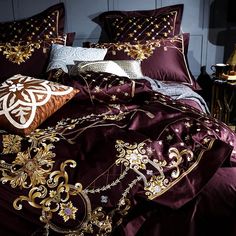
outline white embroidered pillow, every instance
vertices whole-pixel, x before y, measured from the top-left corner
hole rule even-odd
[[[70,65],[74,65],[74,61],[88,61],[103,60],[107,52],[107,49],[95,48],[74,47],[69,46],[65,46],[57,44],[53,44],[51,48],[49,64],[48,63],[47,71],[49,71],[53,69],[57,69],[61,68],[64,72],[68,73],[68,70],[67,66]]]
[[[0,129],[3,129],[9,132],[21,135],[26,135],[34,130],[44,121],[75,95],[79,90],[53,82],[45,80],[38,79],[31,77],[18,74],[8,79],[0,85]]]

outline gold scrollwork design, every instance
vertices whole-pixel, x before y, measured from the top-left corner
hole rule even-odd
[[[54,160],[51,159],[56,155],[50,150],[55,147],[51,144],[46,144],[42,143],[42,147],[40,147],[31,152],[29,147],[25,152],[19,152],[16,157],[12,164],[8,164],[2,161],[0,167],[0,171],[2,172],[2,176],[0,180],[3,183],[10,182],[11,187],[14,188],[18,187],[23,188],[28,188],[33,187],[39,184],[45,184],[47,178],[53,168]],[[5,167],[8,166],[8,168]]]

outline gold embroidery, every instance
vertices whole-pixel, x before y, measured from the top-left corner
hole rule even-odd
[[[143,180],[145,193],[149,199],[153,199],[158,196],[162,194],[181,179],[181,173],[183,177],[189,170],[181,172],[180,170],[180,166],[183,161],[183,156],[185,157],[185,161],[189,162],[190,165],[195,166],[195,162],[192,163],[193,159],[193,152],[187,149],[179,150],[177,148],[171,147],[169,148],[168,161],[164,160],[152,159],[151,158],[153,151],[150,151],[150,149],[144,141],[138,144],[136,143],[132,145],[121,140],[117,140],[115,147],[119,153],[117,156],[116,165],[120,165],[122,164],[127,167],[128,167],[138,174],[139,178]],[[149,180],[144,174],[142,170],[147,170],[148,165],[148,172],[152,174]]]
[[[0,170],[2,174],[1,183],[8,183],[12,187],[24,188],[24,195],[18,196],[13,203],[13,207],[17,210],[21,210],[24,203],[29,205],[41,211],[40,219],[45,225],[47,232],[51,229],[57,232],[65,234],[69,236],[82,235],[87,233],[106,236],[110,234],[115,226],[120,224],[124,215],[126,215],[131,207],[131,203],[128,198],[134,188],[143,180],[145,193],[150,200],[159,196],[169,189],[197,166],[204,152],[202,148],[200,153],[195,159],[192,151],[183,146],[171,147],[168,149],[168,153],[154,148],[151,140],[131,144],[122,140],[117,140],[115,146],[118,153],[116,162],[111,164],[100,176],[97,176],[87,188],[83,189],[82,183],[77,182],[72,184],[69,178],[67,167],[75,168],[77,163],[73,160],[67,160],[61,163],[59,169],[54,160],[55,155],[52,151],[54,147],[51,143],[64,140],[71,144],[84,130],[94,127],[105,125],[114,125],[119,126],[115,123],[105,123],[104,120],[118,120],[129,115],[134,115],[136,111],[145,112],[151,120],[154,115],[146,111],[137,109],[129,112],[123,107],[117,104],[111,104],[103,114],[92,114],[75,119],[66,119],[61,121],[54,127],[49,127],[44,130],[37,130],[27,137],[31,146],[28,150],[18,153],[14,161],[10,165],[4,161],[0,161]],[[96,193],[96,195],[93,199],[99,198],[101,192],[106,195],[108,191],[113,191],[121,183],[124,190],[119,192],[120,196],[114,203],[114,208],[110,210],[97,204],[96,200],[91,203],[89,196]],[[55,217],[66,223],[73,221],[72,224],[76,225],[73,229],[63,228],[62,223],[56,226]],[[212,147],[213,140],[207,142],[205,149]],[[112,116],[111,109],[117,109],[116,116]],[[109,172],[118,174],[115,177],[109,178]],[[154,141],[165,145],[164,139]],[[106,181],[102,182],[103,177],[106,176]],[[188,122],[185,122],[185,127],[189,126]],[[180,165],[186,164],[185,169]]]
[[[2,153],[5,154],[11,154],[20,152],[21,148],[21,143],[22,139],[21,137],[17,135],[13,135],[9,134],[10,135],[5,135],[1,136],[3,137],[3,149]]]
[[[116,147],[118,152],[120,152],[118,156],[117,154],[118,159],[116,161],[116,165],[122,164],[122,162],[125,166],[129,166],[132,169],[146,169],[146,165],[148,157],[146,154],[146,150],[144,148],[145,143],[136,144],[132,145],[128,143],[126,143],[121,140],[117,140],[116,143],[117,143],[115,147]]]
[[[156,37],[158,36],[162,36],[166,37],[170,36],[174,34],[175,25],[176,23],[177,11],[172,11],[167,14],[161,18],[159,17],[152,16],[144,18],[142,17],[130,17],[127,21],[127,17],[120,17],[113,19],[112,26],[115,30],[113,33],[116,40],[114,41],[121,41],[121,38],[126,37],[122,35],[127,35],[127,37],[133,40],[140,40],[145,39],[145,40],[158,38]],[[147,38],[142,38],[146,34]],[[129,41],[131,40],[126,40]]]
[[[46,184],[46,179],[53,167],[54,160],[53,162],[52,158],[56,155],[49,150],[55,147],[51,144],[47,145],[46,144],[42,144],[43,147],[38,148],[34,151],[36,152],[34,156],[32,156],[32,152],[28,148],[26,151],[18,153],[15,160],[10,164],[8,169],[2,168],[2,164],[6,164],[2,161],[0,165],[0,170],[2,174],[1,182],[3,183],[10,182],[11,187],[14,188],[18,187],[23,188],[27,188],[32,187],[39,184]]]
[[[11,43],[6,43],[3,47],[1,44],[0,49],[0,51],[3,51],[3,55],[6,55],[6,59],[7,59],[12,62],[18,64],[18,65],[24,62],[31,57],[34,50],[40,48],[40,44],[36,43],[37,44],[30,43],[32,44],[20,45],[21,44],[15,45],[11,45]]]
[[[45,41],[39,40],[36,42],[27,42],[23,41],[18,43],[14,42],[2,44],[0,46],[0,53],[2,50],[2,54],[5,55],[5,58],[13,63],[20,65],[21,64],[25,62],[32,56],[35,51],[41,48],[43,49],[43,53],[46,53],[50,48],[51,43],[59,43],[65,41],[62,39],[58,39],[54,38],[52,39],[48,39]]]
[[[166,51],[170,48],[178,50],[179,52],[183,54],[182,39],[182,35],[178,36],[176,36],[168,40],[168,39],[163,40],[163,39],[150,40],[146,40],[145,43],[137,41],[135,45],[129,42],[123,43],[111,43],[95,44],[95,47],[106,48],[110,49],[112,54],[116,56],[116,51],[122,51],[132,58],[136,60],[138,60],[142,61],[150,57],[154,52],[157,47],[163,47],[163,50]],[[177,42],[178,44],[175,43]]]
[[[75,221],[76,216],[75,218],[75,213],[76,213],[78,209],[75,207],[73,205],[71,201],[70,201],[66,203],[60,203],[60,208],[59,215],[63,217],[64,222],[66,222],[70,219],[74,219]]]

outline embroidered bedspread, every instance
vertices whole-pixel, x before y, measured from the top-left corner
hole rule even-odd
[[[0,217],[4,217],[0,224],[0,232],[16,232],[20,235],[42,235],[46,233],[53,236],[60,232],[64,235],[110,235],[113,231],[137,205],[136,199],[140,198],[146,201],[153,201],[171,208],[179,208],[196,196],[211,178],[220,166],[235,165],[235,158],[236,136],[228,127],[209,116],[205,113],[178,102],[165,95],[152,90],[148,80],[128,80],[124,77],[119,77],[104,73],[86,73],[78,77],[66,78],[60,82],[79,88],[81,92],[71,101],[54,114],[36,130],[26,137],[5,133],[0,135],[0,149],[1,153],[0,170]]]

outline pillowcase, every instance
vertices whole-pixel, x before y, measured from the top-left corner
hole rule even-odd
[[[124,76],[135,79],[138,78],[142,78],[143,76],[141,69],[140,61],[132,60],[113,60],[115,61],[107,60],[105,60],[100,61],[91,61],[75,62],[75,65],[71,67],[72,68],[68,70],[70,75],[75,76],[82,72],[92,71],[95,72],[105,72],[114,74],[120,76]]]
[[[61,68],[64,72],[68,73],[68,70],[67,65],[74,65],[74,61],[86,61],[103,60],[107,52],[107,48],[101,49],[103,48],[92,48],[76,47],[64,46],[56,44],[53,44],[51,48],[50,57],[50,59],[48,64],[47,71],[49,71],[53,69],[57,69]]]
[[[64,25],[65,11],[63,2],[55,5],[48,8],[42,12],[31,17],[17,21],[7,22],[0,23],[0,42],[5,43],[12,41],[24,41],[43,40],[47,40],[50,38],[56,38],[64,33]]]
[[[110,42],[122,42],[144,40],[150,40],[157,39],[163,37],[168,37],[176,35],[180,33],[180,28],[182,19],[184,4],[179,4],[177,5],[173,5],[152,10],[134,11],[110,11],[102,13],[99,17],[100,23],[102,21],[105,32],[108,36]]]
[[[196,90],[200,89],[194,77],[191,73],[189,69],[187,58],[187,54],[189,41],[189,33],[185,33],[173,37],[165,38],[154,40],[134,42],[110,43],[96,43],[98,44],[91,43],[89,47],[107,48],[108,50],[105,60],[128,60],[132,59],[141,61],[141,66],[142,72],[145,76],[162,81],[171,82],[175,82],[184,84],[189,86]]]
[[[52,43],[57,43],[66,44],[66,37],[62,36],[63,37],[54,38],[45,40],[29,41],[10,42],[6,43],[0,43],[0,72],[1,70],[0,77],[0,82],[4,81],[8,78],[16,74],[23,74],[29,76],[37,77],[41,77],[46,71],[47,66],[49,61],[50,51]]]
[[[95,72],[103,72],[110,73],[115,75],[128,77],[127,73],[114,61],[86,61],[82,62],[76,62],[76,65],[72,66],[69,70],[69,75],[76,76],[80,74],[82,72],[86,72],[90,71]]]
[[[18,74],[8,79],[0,85],[0,129],[3,129],[9,132],[21,135],[26,135],[34,130],[44,121],[75,95],[80,91],[74,88],[45,80],[38,79],[31,77],[25,76]]]

